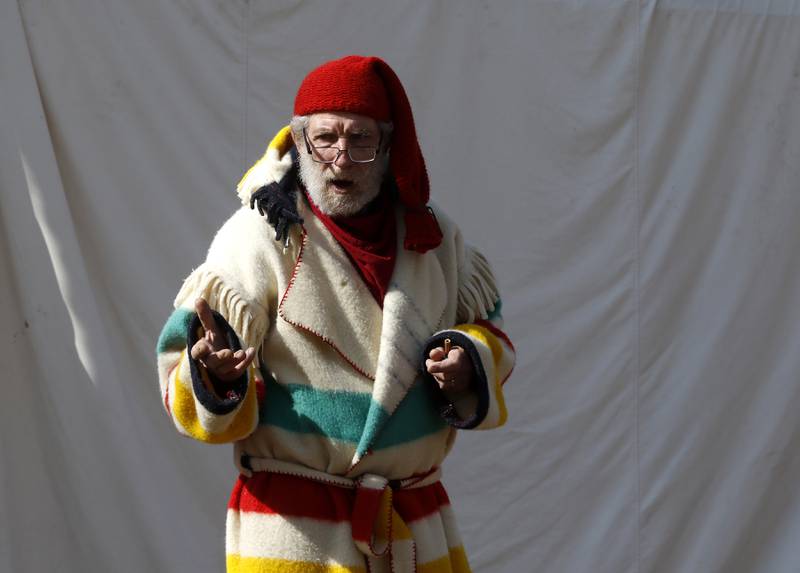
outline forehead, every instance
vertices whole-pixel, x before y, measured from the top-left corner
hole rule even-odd
[[[329,130],[341,133],[349,133],[363,131],[376,132],[378,129],[377,121],[370,117],[348,112],[324,112],[311,115],[309,119],[309,130]]]

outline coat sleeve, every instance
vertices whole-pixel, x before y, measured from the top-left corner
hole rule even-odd
[[[212,310],[217,324],[227,337],[229,347],[235,351],[252,346],[258,353],[268,326],[267,311],[238,279],[238,275],[218,263],[222,259],[232,259],[229,268],[248,269],[248,260],[235,260],[246,250],[231,248],[224,227],[210,247],[208,260],[189,275],[176,298],[174,310],[163,328],[157,344],[158,373],[163,405],[180,433],[203,442],[216,443],[234,442],[243,439],[253,432],[258,422],[259,396],[263,396],[263,379],[256,359],[238,380],[225,383],[216,379],[197,361],[191,358],[190,349],[205,333],[194,308],[194,302],[199,297],[205,298]],[[258,266],[263,269],[263,261],[258,261]],[[244,270],[240,274],[253,276]]]
[[[507,412],[503,392],[503,386],[512,372],[515,362],[515,351],[512,343],[503,330],[502,303],[490,266],[481,253],[467,245],[462,245],[457,236],[456,246],[458,251],[458,300],[455,326],[438,332],[426,343],[425,358],[433,347],[443,346],[444,340],[449,338],[453,346],[463,347],[472,362],[474,371],[473,384],[468,392],[458,395],[451,395],[440,390],[431,376],[425,371],[431,385],[435,387],[439,409],[442,415],[450,425],[460,429],[489,429],[501,426],[507,421]]]
[[[204,333],[197,314],[188,308],[180,307],[174,310],[165,325],[159,338],[157,349],[159,379],[163,404],[178,431],[182,434],[206,443],[223,443],[236,441],[247,437],[254,429],[257,423],[258,409],[257,392],[260,375],[254,365],[250,365],[247,372],[236,381],[225,383],[215,379],[201,364],[190,356],[189,350]],[[231,326],[218,312],[214,312],[215,319],[225,333],[230,346],[234,351],[243,348],[239,337]]]

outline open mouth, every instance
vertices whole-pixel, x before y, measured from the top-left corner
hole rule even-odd
[[[343,193],[348,191],[353,188],[354,183],[353,181],[346,179],[332,179],[329,184],[333,191]]]

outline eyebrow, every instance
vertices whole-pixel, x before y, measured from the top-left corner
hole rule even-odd
[[[347,137],[360,136],[372,136],[375,132],[369,128],[363,127],[365,128],[356,128],[351,130],[345,131],[344,135]],[[314,130],[310,135],[315,138],[320,136],[331,135],[337,135],[336,131],[326,126],[321,126],[314,129]]]

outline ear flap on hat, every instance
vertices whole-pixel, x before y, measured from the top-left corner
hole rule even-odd
[[[372,68],[383,81],[392,111],[393,127],[390,166],[399,190],[400,198],[406,209],[405,219],[406,227],[405,248],[423,253],[438,246],[443,238],[437,221],[427,207],[429,196],[429,180],[423,156],[418,141],[410,104],[401,82],[390,66],[376,56],[371,59]]]

